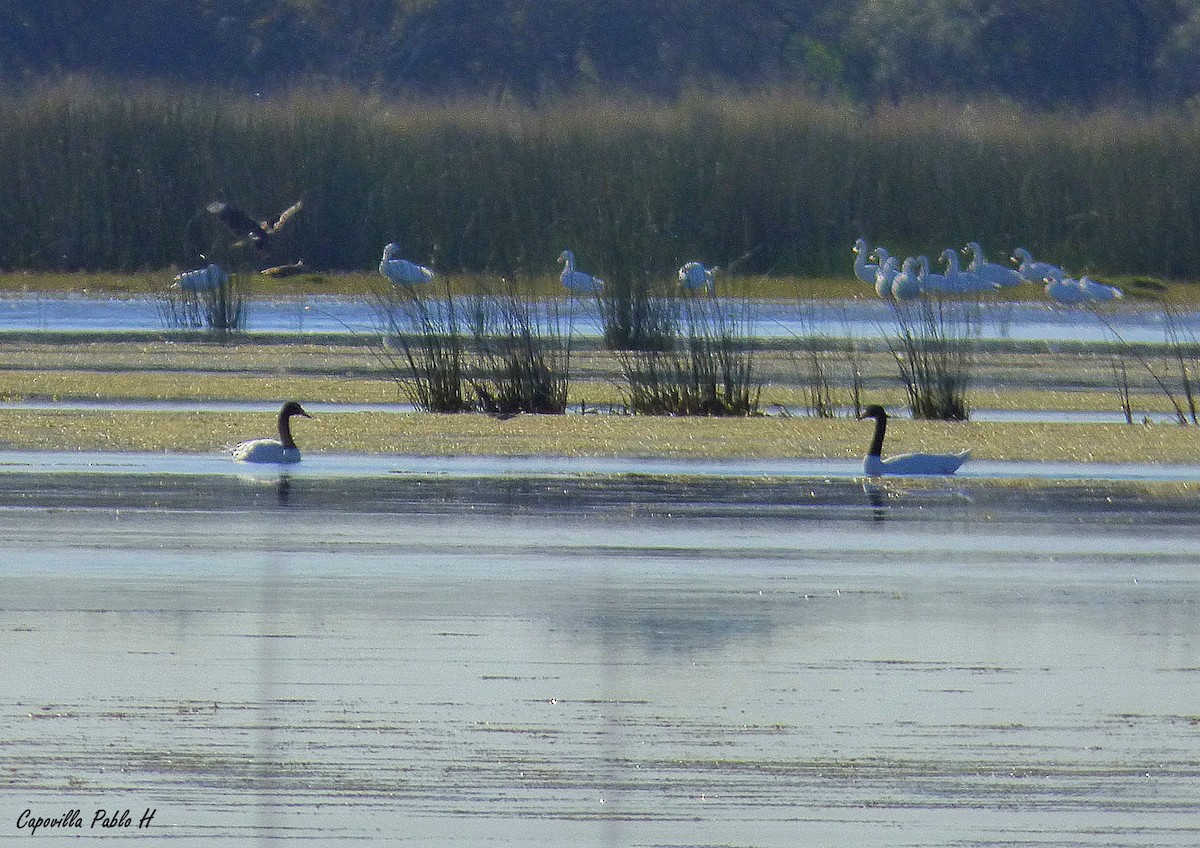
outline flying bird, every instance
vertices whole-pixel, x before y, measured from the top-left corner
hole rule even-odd
[[[294,215],[302,209],[303,201],[299,200],[285,210],[273,221],[257,221],[237,206],[227,202],[218,200],[210,203],[205,208],[235,235],[242,239],[234,245],[239,246],[249,243],[260,253],[267,253],[269,237],[280,231]]]

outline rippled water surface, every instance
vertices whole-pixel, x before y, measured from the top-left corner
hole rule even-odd
[[[5,666],[0,694],[0,844],[34,842],[16,823],[24,810],[47,817],[81,809],[83,830],[39,830],[36,845],[77,845],[96,809],[131,809],[132,825],[101,837],[223,846],[301,843],[451,846],[1193,846],[1200,843],[1200,542],[1195,484],[1124,478],[1081,480],[994,475],[873,487],[836,467],[827,475],[730,474],[714,468],[564,471],[529,465],[445,474],[415,466],[365,473],[242,474],[215,463],[158,467],[136,457],[123,467],[27,462],[0,457],[0,636]],[[147,807],[156,811],[147,830],[135,826]]]

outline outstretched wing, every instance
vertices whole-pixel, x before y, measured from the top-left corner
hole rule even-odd
[[[247,239],[258,249],[265,249],[268,233],[261,225],[239,208],[225,201],[215,201],[207,205],[207,210],[236,235]]]
[[[297,213],[303,208],[303,200],[299,200],[283,211],[273,223],[264,222],[263,226],[268,234],[275,234]]]

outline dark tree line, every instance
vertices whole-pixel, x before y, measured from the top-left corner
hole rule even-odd
[[[258,91],[302,85],[345,85],[381,93],[486,94],[536,100],[582,90],[672,97],[689,89],[790,86],[869,101],[929,95],[1004,96],[1034,107],[1067,105],[1088,108],[1119,100],[1149,102],[1186,99],[1200,93],[1200,0],[657,0],[242,0],[0,0],[0,77],[11,83],[69,74]]]

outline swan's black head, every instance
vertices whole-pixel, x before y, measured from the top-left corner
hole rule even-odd
[[[285,419],[294,416],[311,417],[301,406],[297,401],[289,401],[283,405],[280,414],[280,418]]]
[[[876,420],[884,420],[888,417],[884,408],[879,405],[870,405],[863,410],[859,417],[860,419],[872,418]]]

